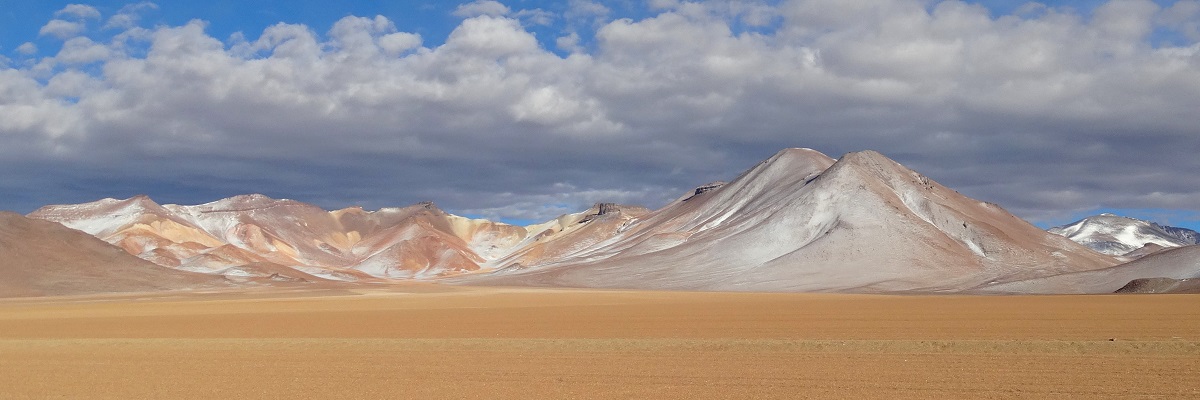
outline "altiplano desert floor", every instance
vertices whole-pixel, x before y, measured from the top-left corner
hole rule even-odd
[[[130,399],[527,398],[847,398],[925,399],[930,398],[1164,398],[1200,398],[1200,295],[1040,296],[899,296],[661,292],[450,287],[421,285],[369,289],[278,292],[134,295],[0,300],[0,399]]]

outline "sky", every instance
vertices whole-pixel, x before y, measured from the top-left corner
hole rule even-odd
[[[1200,1],[1113,0],[1049,2],[894,0],[701,1],[344,1],[65,2],[0,0],[0,209],[26,213],[38,207],[147,194],[160,203],[197,204],[247,192],[300,200],[331,209],[356,205],[371,209],[430,201],[453,213],[520,223],[541,221],[604,201],[658,207],[701,184],[731,178],[785,147],[810,147],[836,158],[847,152],[873,149],[968,196],[998,204],[1043,228],[1104,211],[1200,229]]]

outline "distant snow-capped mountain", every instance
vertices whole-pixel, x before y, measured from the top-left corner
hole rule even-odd
[[[1050,228],[1048,232],[1066,237],[1074,241],[1089,247],[1099,252],[1111,255],[1144,255],[1142,254],[1130,254],[1148,245],[1152,247],[1171,248],[1197,244],[1200,240],[1200,234],[1190,229],[1164,226],[1148,221],[1106,213],[1089,217],[1068,225]]]

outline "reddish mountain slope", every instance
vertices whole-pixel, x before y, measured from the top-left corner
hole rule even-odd
[[[148,261],[182,270],[235,277],[258,276],[267,272],[253,266],[273,265],[271,274],[301,277],[308,275],[335,280],[370,281],[379,279],[426,278],[475,271],[491,257],[507,256],[510,248],[525,237],[524,228],[489,221],[468,219],[443,212],[430,202],[403,208],[388,208],[373,212],[350,208],[329,212],[315,206],[291,200],[278,200],[256,194],[238,196],[195,206],[159,205],[143,195],[124,200],[106,199],[87,204],[48,206],[31,213],[30,217],[54,221],[92,234]]]

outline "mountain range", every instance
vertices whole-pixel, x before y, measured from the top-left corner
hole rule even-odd
[[[849,153],[836,160],[811,149],[785,149],[729,181],[701,185],[658,210],[607,203],[527,227],[452,215],[429,203],[371,211],[355,207],[329,211],[300,202],[247,194],[200,205],[161,205],[145,196],[72,205],[46,206],[28,215],[29,219],[50,221],[86,233],[132,256],[117,263],[221,280],[214,284],[316,283],[321,282],[384,283],[400,280],[433,280],[454,284],[669,289],[673,290],[993,293],[1113,291],[1135,279],[1165,277],[1184,281],[1200,274],[1200,267],[1182,267],[1166,272],[1155,264],[1156,253],[1133,262],[1079,244],[1080,232],[1108,232],[1082,222],[1047,232],[1012,215],[999,206],[966,197],[874,151]],[[208,284],[181,282],[168,286],[186,288]],[[1093,283],[1105,280],[1125,281],[1116,287]]]

